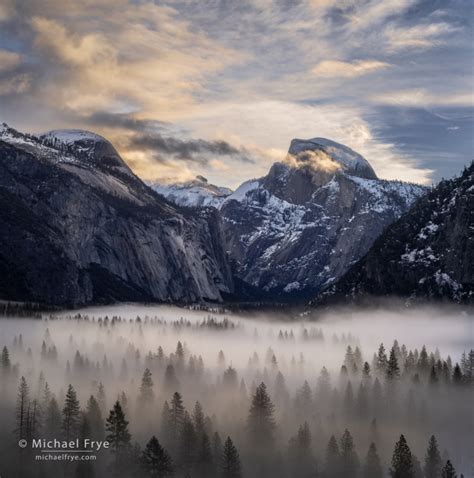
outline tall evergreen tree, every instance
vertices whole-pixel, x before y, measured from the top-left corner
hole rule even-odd
[[[255,447],[263,451],[268,451],[273,449],[275,428],[274,413],[274,406],[267,392],[265,384],[262,382],[257,388],[254,396],[253,396],[248,418],[247,425],[249,434],[250,446]]]
[[[30,404],[29,389],[26,379],[22,375],[20,382],[17,395],[15,416],[16,422],[16,427],[15,431],[18,439],[25,439],[27,435],[27,430],[29,407]]]
[[[154,401],[154,396],[152,374],[148,367],[146,368],[143,374],[141,383],[140,387],[140,391],[138,399],[141,406],[149,406]]]
[[[199,440],[201,438],[205,430],[205,422],[204,424],[205,419],[202,407],[199,401],[197,401],[194,408],[193,413],[193,422],[195,429],[196,434]]]
[[[341,456],[338,444],[336,439],[333,434],[330,438],[326,449],[325,466],[325,473],[328,478],[334,478],[340,476],[341,464]]]
[[[177,451],[179,438],[184,423],[185,413],[185,409],[183,403],[182,398],[179,392],[175,392],[172,399],[171,403],[170,412],[170,423],[169,421],[170,429],[170,445],[173,455]]]
[[[60,435],[62,422],[60,409],[56,399],[53,395],[50,400],[46,408],[45,413],[45,438],[53,439],[58,437]]]
[[[386,370],[386,378],[388,381],[392,381],[396,380],[400,378],[400,371],[398,363],[397,355],[394,347],[392,347]]]
[[[5,345],[2,350],[1,359],[0,357],[0,362],[2,373],[3,376],[7,376],[10,374],[11,370],[11,363],[8,349]]]
[[[206,478],[212,475],[213,463],[213,455],[211,447],[211,443],[208,434],[204,431],[198,443],[198,447],[196,461],[196,469],[198,477],[202,478]]]
[[[447,460],[446,464],[445,465],[442,470],[442,478],[457,478],[457,475],[455,469],[450,460]]]
[[[379,457],[377,453],[376,447],[375,443],[371,442],[365,461],[363,468],[363,472],[362,474],[363,478],[383,478],[383,472]]]
[[[145,474],[147,476],[151,478],[165,478],[173,475],[173,470],[172,459],[166,451],[161,445],[156,437],[152,436],[142,453],[140,462],[141,468]]]
[[[413,463],[412,454],[404,436],[405,435],[401,435],[399,441],[396,443],[392,459],[390,474],[392,478],[415,478],[414,473],[414,468]]]
[[[104,437],[104,425],[102,416],[99,405],[97,401],[93,395],[91,395],[87,403],[86,411],[86,415],[90,428],[90,437],[95,440],[102,440]]]
[[[178,448],[179,465],[183,470],[185,476],[188,476],[190,472],[193,468],[196,460],[197,450],[197,443],[195,430],[192,421],[187,412],[185,412],[179,438],[179,450]]]
[[[80,408],[79,403],[76,392],[73,386],[69,384],[65,399],[65,404],[62,413],[62,428],[64,439],[67,441],[75,439],[78,437],[80,422]]]
[[[440,454],[435,436],[434,435],[430,437],[427,452],[425,458],[425,463],[423,471],[426,478],[441,478],[442,463]]]
[[[296,478],[306,478],[315,474],[316,469],[316,465],[311,448],[312,438],[308,423],[306,421],[304,425],[300,426],[296,436],[289,440],[289,459],[292,476]]]
[[[341,478],[353,478],[358,475],[359,465],[359,460],[355,448],[353,438],[350,432],[346,429],[341,439],[340,448],[341,460],[340,458],[341,470]]]
[[[242,469],[239,454],[230,437],[227,438],[224,444],[221,461],[221,474],[222,478],[242,478]]]
[[[375,363],[376,370],[379,375],[381,376],[385,375],[388,363],[387,355],[386,354],[384,344],[383,346],[383,342],[379,347],[378,352]]]
[[[113,470],[115,474],[118,474],[120,469],[121,469],[128,464],[128,456],[130,449],[130,444],[131,436],[128,430],[128,423],[119,402],[117,400],[106,421],[106,439],[110,444],[110,448],[111,452],[114,456],[113,465]]]

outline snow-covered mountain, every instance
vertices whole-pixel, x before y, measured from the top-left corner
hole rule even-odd
[[[219,208],[223,201],[232,193],[231,189],[224,187],[220,187],[212,184],[204,177],[199,175],[194,180],[186,182],[173,184],[157,183],[149,183],[150,187],[165,197],[172,202],[178,205],[188,207],[212,207]]]
[[[305,297],[338,280],[352,264],[362,257],[385,228],[410,208],[414,201],[428,191],[424,186],[396,181],[379,180],[370,164],[359,154],[347,147],[322,137],[308,140],[295,139],[291,143],[288,155],[282,162],[275,163],[265,177],[245,182],[231,194],[209,203],[219,209],[224,225],[226,248],[234,262],[235,272],[240,280],[271,295],[281,297]],[[180,198],[186,197],[188,190],[180,188]],[[173,201],[172,194],[165,195]]]
[[[115,301],[150,301],[193,302],[205,299],[219,301],[233,292],[233,283],[230,266],[225,251],[220,219],[215,211],[210,209],[197,216],[166,201],[134,175],[110,143],[99,135],[80,131],[55,131],[36,137],[18,132],[4,124],[0,128],[0,298],[4,299],[76,306],[91,303]]]
[[[322,293],[315,302],[350,300],[364,301],[369,296],[394,296],[415,299],[440,299],[459,302],[474,302],[474,162],[457,178],[443,181],[415,204],[413,208],[394,223],[377,239],[368,253],[343,276],[339,282]]]

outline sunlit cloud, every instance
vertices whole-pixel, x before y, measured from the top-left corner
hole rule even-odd
[[[436,95],[422,89],[411,89],[409,90],[390,91],[385,93],[372,96],[371,100],[376,103],[389,105],[417,107],[430,106],[459,106],[463,107],[474,106],[474,91],[466,92],[460,92],[456,94],[446,95]]]
[[[458,30],[458,28],[447,23],[428,23],[430,24],[418,25],[411,27],[404,27],[391,25],[386,29],[385,33],[390,49],[395,50],[406,48],[416,48],[421,49],[430,48],[446,43],[446,36]]]
[[[324,60],[312,69],[312,73],[320,77],[327,77],[329,78],[334,77],[351,78],[368,74],[390,67],[389,63],[373,60],[358,60],[350,62],[334,60]]]

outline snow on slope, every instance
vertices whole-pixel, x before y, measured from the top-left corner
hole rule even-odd
[[[223,201],[232,194],[232,190],[228,188],[216,186],[210,183],[202,176],[197,176],[195,180],[183,183],[170,184],[154,183],[149,184],[156,192],[162,195],[172,202],[181,206],[190,207],[212,207],[219,208]]]

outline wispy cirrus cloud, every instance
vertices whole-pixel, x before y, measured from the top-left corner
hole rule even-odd
[[[385,33],[388,43],[389,49],[393,50],[397,50],[409,48],[416,49],[421,49],[432,48],[446,43],[449,36],[460,29],[458,27],[445,22],[429,23],[406,27],[402,26],[391,25],[387,27]]]
[[[352,78],[372,73],[392,66],[388,63],[375,60],[355,60],[350,62],[335,60],[324,60],[318,64],[312,69],[312,73],[320,77],[330,78],[335,77],[348,78]]]

